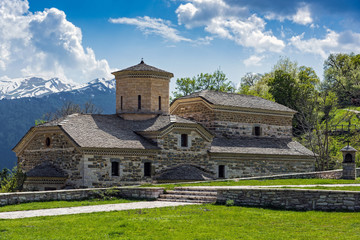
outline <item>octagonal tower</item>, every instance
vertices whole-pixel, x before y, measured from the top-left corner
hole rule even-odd
[[[173,74],[146,64],[145,64],[143,60],[140,63],[134,66],[118,71],[111,73],[115,75],[116,83],[116,113],[127,120],[144,120],[152,118],[160,114],[169,114],[169,84],[170,80],[173,76]]]

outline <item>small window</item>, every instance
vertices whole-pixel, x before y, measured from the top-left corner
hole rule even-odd
[[[161,96],[159,96],[159,110],[161,110]]]
[[[188,147],[188,135],[186,134],[181,134],[181,147]]]
[[[148,162],[144,163],[144,176],[149,177],[151,177],[151,162]]]
[[[45,141],[46,146],[49,147],[50,147],[51,143],[51,141],[49,137],[47,137]]]
[[[123,96],[121,96],[121,110],[123,110]]]
[[[114,176],[119,176],[119,162],[111,162],[111,175]]]
[[[261,130],[260,126],[255,126],[254,129],[254,135],[256,136],[260,136],[261,134]]]
[[[219,165],[218,172],[218,177],[221,178],[225,178],[225,166],[223,165]]]
[[[353,162],[353,158],[351,154],[349,153],[348,152],[345,156],[344,161],[346,163],[352,163]]]
[[[142,109],[141,108],[141,95],[138,95],[138,110]]]

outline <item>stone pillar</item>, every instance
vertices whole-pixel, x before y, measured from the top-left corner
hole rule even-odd
[[[343,173],[342,178],[345,179],[350,179],[355,180],[356,178],[356,167],[355,158],[357,150],[352,147],[348,145],[349,146],[347,146],[340,150],[342,152],[343,156],[343,161],[342,166],[343,164]]]

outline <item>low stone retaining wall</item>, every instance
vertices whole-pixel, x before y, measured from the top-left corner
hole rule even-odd
[[[333,211],[360,211],[360,192],[350,191],[313,190],[293,189],[274,189],[254,188],[250,189],[240,188],[220,188],[216,190],[218,191],[217,203],[222,204],[226,204],[227,200],[234,200],[234,205],[243,206],[266,207],[293,210],[310,210]]]
[[[98,188],[86,189],[64,190],[45,191],[27,192],[5,193],[0,193],[0,206],[22,203],[29,202],[43,201],[72,200],[78,200],[94,198],[106,196],[113,196],[121,198],[151,199],[156,199],[164,192],[164,188],[141,188],[119,187],[117,188]]]
[[[338,169],[336,170],[323,171],[313,172],[295,173],[266,176],[254,177],[238,178],[235,180],[252,180],[281,179],[310,179],[314,178],[327,179],[341,179],[342,177],[343,170],[342,169]],[[360,177],[360,168],[356,168],[356,177]]]

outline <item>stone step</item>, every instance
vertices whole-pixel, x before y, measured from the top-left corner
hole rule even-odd
[[[215,191],[188,191],[182,190],[184,191],[174,190],[168,190],[167,189],[166,194],[177,195],[191,195],[208,196],[217,196],[217,192]]]
[[[196,203],[215,203],[215,201],[209,201],[201,200],[197,200],[181,199],[168,199],[160,198],[156,200],[160,201],[175,202],[181,202]]]
[[[211,201],[216,201],[217,197],[215,196],[207,196],[189,195],[184,195],[166,194],[162,194],[158,197],[160,197],[160,199],[185,199],[194,200]]]

